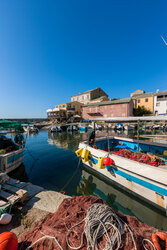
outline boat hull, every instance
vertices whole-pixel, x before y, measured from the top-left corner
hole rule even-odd
[[[25,148],[23,148],[25,147],[21,148],[17,150],[0,156],[0,171],[3,172],[8,173],[14,170],[20,166],[23,162],[24,156],[24,152]]]
[[[101,175],[106,178],[113,183],[118,185],[122,188],[134,195],[144,200],[158,208],[162,210],[166,211],[167,207],[167,182],[165,177],[167,173],[167,169],[160,169],[147,165],[147,164],[135,162],[131,160],[123,158],[123,157],[110,154],[101,150],[92,148],[84,143],[80,143],[79,148],[85,148],[90,151],[90,156],[89,160],[83,164],[89,169]],[[97,167],[98,157],[104,157],[108,156],[114,160],[115,164],[114,166],[107,167],[106,165],[105,169],[101,169]]]

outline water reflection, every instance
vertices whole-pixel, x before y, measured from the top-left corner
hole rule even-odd
[[[167,230],[167,216],[157,209],[132,195],[124,191],[117,186],[105,181],[104,180],[99,178],[99,176],[96,176],[88,172],[88,170],[84,169],[82,171],[81,180],[78,186],[77,187],[77,191],[78,195],[95,195],[100,197],[110,206],[116,211],[125,214],[129,215],[134,216],[139,220],[141,221],[157,228]]]
[[[34,184],[38,185],[50,190],[59,191],[63,189],[67,195],[97,195],[103,199],[116,211],[135,216],[141,221],[159,228],[167,229],[167,218],[159,211],[140,200],[128,194],[121,189],[108,183],[99,177],[92,174],[80,168],[77,169],[78,159],[74,152],[77,150],[79,142],[87,140],[87,133],[73,132],[52,133],[42,130],[37,134],[26,135],[26,145],[24,161],[24,165],[17,169],[16,173],[12,173],[12,177],[24,181],[29,181]],[[121,135],[113,130],[97,131],[96,136],[97,137],[110,135],[115,136],[128,137],[133,138],[134,136],[133,130],[129,133],[122,131]]]

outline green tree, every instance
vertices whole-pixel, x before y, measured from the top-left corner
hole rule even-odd
[[[143,106],[138,106],[138,108],[134,108],[133,112],[134,116],[141,116],[149,114],[153,114],[152,113],[149,109],[147,109]]]

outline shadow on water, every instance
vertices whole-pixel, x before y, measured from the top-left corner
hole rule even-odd
[[[67,195],[95,195],[100,197],[112,207],[115,211],[134,216],[141,221],[161,229],[167,229],[167,218],[162,212],[124,191],[117,186],[112,185],[105,180],[98,176],[89,172],[81,167],[82,164],[78,165],[78,159],[75,153],[78,147],[79,142],[87,139],[87,133],[73,132],[51,133],[50,132],[41,130],[38,134],[27,136],[26,141],[26,145],[24,161],[24,165],[20,166],[15,173],[12,173],[12,177],[24,181],[28,181],[32,183],[43,187],[50,190],[61,191],[61,190],[65,191]],[[107,134],[106,130],[97,132],[97,136],[108,136],[106,134],[124,137],[133,137],[133,134],[127,134],[122,132],[116,133],[110,130]]]

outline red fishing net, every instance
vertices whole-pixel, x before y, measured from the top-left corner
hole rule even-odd
[[[18,249],[25,249],[29,246],[34,242],[45,235],[54,236],[63,249],[72,249],[67,246],[66,237],[69,228],[82,221],[85,217],[90,206],[95,203],[99,203],[104,204],[103,200],[99,198],[91,196],[76,196],[64,200],[60,206],[56,213],[50,213],[44,218],[32,229],[22,235],[20,244]],[[142,239],[146,238],[151,240],[152,233],[156,232],[156,229],[140,222],[136,218],[128,216],[124,216],[117,214],[124,222],[126,222],[131,229],[133,233],[135,242],[136,242],[137,249],[142,249]],[[83,222],[74,228],[74,229],[69,235],[69,239],[70,245],[76,247],[80,245],[81,241],[81,236],[83,232],[84,228],[85,222]],[[47,238],[39,241],[34,245],[31,249],[45,250],[54,249],[60,250],[60,248],[54,239]],[[134,244],[130,232],[126,229],[121,238],[121,245],[120,249],[134,249]],[[98,241],[98,249],[104,249],[107,239],[105,233]],[[83,243],[81,249],[87,250],[87,242],[85,237],[83,234]],[[152,247],[147,249],[153,249]]]

